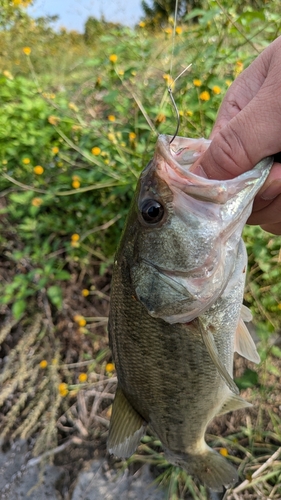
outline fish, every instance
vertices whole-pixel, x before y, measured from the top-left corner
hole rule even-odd
[[[251,211],[254,198],[266,179],[273,161],[270,157],[263,159],[251,170],[231,180],[220,181],[207,179],[191,171],[192,166],[211,143],[205,138],[193,139],[177,136],[159,135],[153,158],[141,173],[114,260],[109,319],[109,341],[117,373],[118,383],[112,410],[107,446],[109,453],[125,459],[134,453],[148,425],[161,441],[166,458],[170,463],[181,467],[213,491],[222,491],[224,487],[234,486],[238,479],[237,470],[227,459],[207,445],[205,438],[206,428],[214,417],[235,410],[252,406],[241,397],[233,378],[233,356],[235,351],[256,363],[260,361],[255,345],[244,322],[252,319],[249,310],[242,305],[247,263],[247,255],[241,233]]]

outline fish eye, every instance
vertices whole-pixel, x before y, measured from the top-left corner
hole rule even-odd
[[[157,201],[156,200],[148,199],[149,200],[145,200],[141,207],[140,211],[143,218],[145,222],[153,224],[159,222],[162,218],[164,214],[164,209],[162,205]]]

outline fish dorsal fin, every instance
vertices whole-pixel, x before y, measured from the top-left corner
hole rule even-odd
[[[235,393],[235,394],[239,394],[239,390],[235,383],[220,359],[218,351],[212,333],[205,327],[200,319],[199,320],[200,328],[203,341],[213,362],[215,365],[219,373],[231,391]]]
[[[127,458],[133,454],[137,447],[141,438],[145,433],[147,423],[144,420],[134,409],[129,402],[120,387],[117,387],[115,398],[113,404],[107,446],[108,452],[122,458]]]
[[[240,409],[244,409],[250,407],[252,407],[252,404],[243,399],[241,396],[237,395],[231,394],[227,400],[225,402],[220,410],[217,415],[218,416],[225,414],[231,411],[234,411]]]
[[[243,320],[242,317],[240,317],[238,325],[235,336],[234,345],[234,351],[249,360],[255,363],[260,363],[260,357],[257,351],[256,346],[252,338],[250,333]]]

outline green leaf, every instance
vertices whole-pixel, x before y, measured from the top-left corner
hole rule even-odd
[[[55,274],[55,278],[58,280],[69,280],[71,276],[70,273],[64,270],[61,270],[54,273]]]
[[[241,377],[235,379],[235,383],[236,383],[239,389],[244,389],[256,386],[258,383],[258,373],[250,369],[246,369],[244,373]]]
[[[58,308],[59,309],[61,309],[62,305],[62,292],[60,287],[55,285],[51,286],[50,286],[47,291],[47,294],[52,304]]]
[[[20,300],[15,301],[12,307],[12,312],[16,320],[20,319],[26,308],[27,304],[25,300],[24,299],[20,299]]]

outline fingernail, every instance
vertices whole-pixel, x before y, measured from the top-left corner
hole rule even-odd
[[[280,180],[278,180],[271,182],[271,183],[265,190],[265,191],[260,194],[260,197],[265,200],[271,200],[275,198],[279,195],[281,194],[281,184]]]

